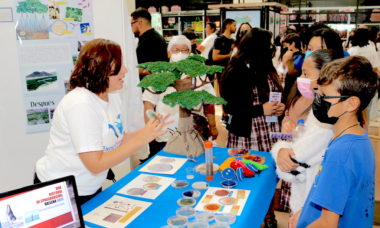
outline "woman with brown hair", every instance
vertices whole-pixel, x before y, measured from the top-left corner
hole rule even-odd
[[[121,100],[116,91],[122,89],[124,83],[123,79],[127,70],[122,63],[122,54],[120,46],[113,41],[102,39],[97,39],[87,42],[82,49],[70,79],[70,92],[64,96],[55,110],[50,133],[49,143],[43,157],[37,161],[34,183],[46,181],[69,175],[74,175],[77,183],[79,195],[79,203],[83,204],[99,192],[106,177],[108,169],[125,160],[155,138],[167,132],[161,130],[166,124],[165,119],[158,115],[161,120],[154,118],[147,122],[145,127],[134,132],[125,133],[125,129],[122,122],[121,107]]]

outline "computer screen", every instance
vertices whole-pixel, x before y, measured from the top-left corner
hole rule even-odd
[[[78,196],[74,176],[65,177],[42,183],[3,193],[0,193],[0,228],[33,227],[39,228],[40,227],[65,227],[69,228],[84,227],[83,219],[80,207],[76,204],[77,194]]]

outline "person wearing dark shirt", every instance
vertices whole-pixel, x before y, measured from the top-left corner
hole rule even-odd
[[[138,46],[136,50],[138,63],[152,62],[157,61],[168,61],[167,50],[167,45],[164,39],[151,25],[151,15],[145,8],[139,8],[131,14],[131,21],[132,31],[134,32],[135,36],[139,38]],[[146,75],[150,73],[139,68],[140,80]]]
[[[211,63],[214,65],[218,65],[226,67],[228,64],[232,55],[233,45],[235,41],[230,36],[236,32],[236,24],[235,20],[227,18],[223,21],[221,33],[223,34],[215,39],[213,48],[210,51],[209,55],[211,55],[212,59]],[[222,121],[224,124],[227,123],[228,117],[229,119],[228,114],[223,111],[222,114]],[[219,83],[220,81],[221,73],[216,73],[216,76]],[[214,79],[214,75],[209,75],[209,79],[212,80]]]
[[[222,35],[219,37],[215,39],[214,46],[212,52],[212,56],[213,64],[217,65],[226,66],[227,66],[228,63],[231,57],[232,47],[234,43],[234,40],[230,36],[236,32],[236,24],[235,20],[227,18],[223,21],[222,30]]]

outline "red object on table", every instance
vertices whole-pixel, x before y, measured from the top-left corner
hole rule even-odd
[[[247,177],[253,177],[255,174],[252,170],[248,169],[246,165],[241,161],[239,159],[235,159],[231,164],[230,166],[235,170],[238,168],[242,168],[243,170],[244,176]]]

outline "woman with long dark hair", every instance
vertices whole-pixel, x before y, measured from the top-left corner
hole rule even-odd
[[[242,148],[269,152],[275,140],[270,138],[270,132],[278,132],[280,127],[278,122],[266,122],[266,116],[282,116],[285,105],[279,102],[269,102],[269,98],[270,92],[282,92],[282,88],[279,81],[278,76],[272,62],[273,51],[271,40],[272,35],[269,31],[259,28],[252,28],[243,38],[239,46],[238,52],[232,59],[222,75],[220,87],[221,96],[228,102],[224,107],[225,112],[229,114],[230,118],[227,125],[228,135],[227,147],[232,148]],[[269,210],[265,222],[267,228],[276,223],[273,211]]]

